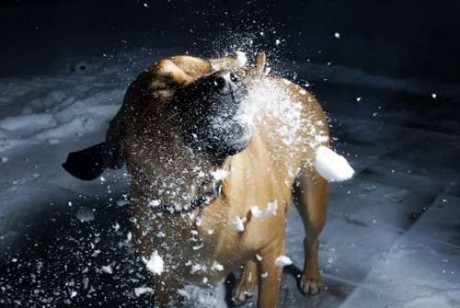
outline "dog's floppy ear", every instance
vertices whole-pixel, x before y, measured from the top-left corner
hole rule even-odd
[[[264,73],[266,65],[266,56],[265,52],[261,51],[263,52],[258,52],[255,59],[255,64],[252,66],[248,68],[246,77],[247,81],[250,86],[256,86],[263,78]]]
[[[105,161],[106,161],[107,146],[106,142],[103,142],[79,151],[70,153],[67,158],[66,162],[62,166],[66,171],[75,177],[81,180],[88,181],[93,180],[102,174],[104,170],[108,167]]]
[[[242,52],[242,59],[240,59],[240,54],[237,53],[237,57],[229,57],[215,58],[209,60],[214,71],[217,71],[223,69],[237,70],[246,68],[247,69],[251,69],[246,62],[247,61],[246,56]],[[254,66],[250,74],[254,77],[260,77],[265,69],[266,63],[266,55],[263,51],[257,53]]]
[[[213,72],[214,71],[218,71],[223,69],[227,69],[234,70],[241,68],[241,62],[240,64],[236,57],[223,57],[219,58],[215,58],[208,60],[211,64]]]
[[[150,68],[150,72],[152,73],[152,82],[150,85],[150,90],[162,90],[180,87],[186,85],[207,74],[211,73],[212,69],[210,62],[197,57],[185,56],[176,56],[166,59],[162,59]]]
[[[266,64],[266,53],[262,51],[262,52],[257,53],[256,57],[255,66],[255,70],[254,70],[257,77],[263,76],[261,75],[263,74]]]
[[[208,61],[197,57],[185,56],[175,56],[170,58],[171,63],[172,62],[186,74],[190,77],[194,79],[200,78],[204,75],[211,73],[212,71],[211,63]]]

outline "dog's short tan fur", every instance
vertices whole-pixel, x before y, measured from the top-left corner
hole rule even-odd
[[[171,301],[180,302],[178,291],[185,283],[207,284],[219,281],[243,264],[244,269],[232,295],[236,302],[244,301],[258,285],[258,307],[276,307],[282,269],[275,266],[275,260],[285,253],[285,229],[286,215],[293,197],[304,224],[307,236],[305,242],[305,264],[300,286],[306,294],[316,294],[321,284],[321,277],[318,264],[318,237],[325,223],[328,183],[316,173],[311,163],[314,159],[314,147],[309,145],[314,135],[305,131],[298,132],[305,142],[293,148],[284,144],[276,132],[280,120],[260,113],[256,132],[245,150],[228,158],[218,165],[195,156],[186,149],[175,126],[174,120],[167,116],[166,106],[174,96],[175,90],[203,76],[221,68],[239,69],[234,58],[207,60],[186,56],[179,56],[159,61],[140,75],[127,92],[122,109],[112,123],[106,139],[120,149],[120,155],[126,163],[132,178],[130,194],[135,221],[134,226],[135,241],[142,257],[148,259],[153,251],[157,251],[165,263],[165,271],[160,275],[154,276],[156,305],[165,306]],[[153,196],[168,204],[176,201],[174,196],[162,195],[157,191],[165,186],[170,177],[180,178],[176,184],[177,192],[189,191],[192,185],[197,195],[207,190],[213,183],[204,183],[202,188],[191,170],[197,166],[207,172],[222,168],[231,172],[223,182],[222,191],[218,197],[209,204],[189,214],[180,215],[161,213],[152,214],[147,205]],[[246,68],[249,74],[254,73],[253,82],[258,78],[269,78],[277,85],[287,90],[292,100],[302,104],[302,116],[324,135],[328,135],[327,120],[316,98],[296,84],[279,78],[261,74],[260,63],[264,62],[264,54],[258,57],[259,64],[254,68]],[[257,205],[262,208],[276,199],[278,206],[276,215],[262,218],[254,217],[251,213],[250,206]],[[236,216],[245,219],[244,232],[237,231],[231,222]]]

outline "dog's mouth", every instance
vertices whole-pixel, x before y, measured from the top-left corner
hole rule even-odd
[[[215,159],[223,159],[228,156],[239,153],[247,147],[252,136],[251,130],[239,115],[242,103],[247,95],[247,88],[241,77],[234,72],[226,70],[222,70],[200,79],[179,91],[174,105],[178,112],[179,125],[183,139],[194,152]]]

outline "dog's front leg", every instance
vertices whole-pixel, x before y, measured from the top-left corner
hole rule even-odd
[[[283,237],[282,239],[276,240],[271,243],[269,247],[260,251],[259,254],[261,257],[258,268],[259,270],[259,280],[258,287],[259,285],[258,301],[257,308],[276,308],[282,275],[282,267],[277,267],[275,263],[276,260],[279,256],[284,255],[285,249],[285,240]]]

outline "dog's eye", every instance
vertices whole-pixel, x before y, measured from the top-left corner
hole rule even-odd
[[[227,84],[227,80],[223,77],[220,76],[216,78],[216,79],[213,83],[215,87],[219,89],[223,89],[226,85]]]
[[[233,82],[239,82],[241,80],[239,76],[236,74],[232,72],[230,74],[230,80]]]

